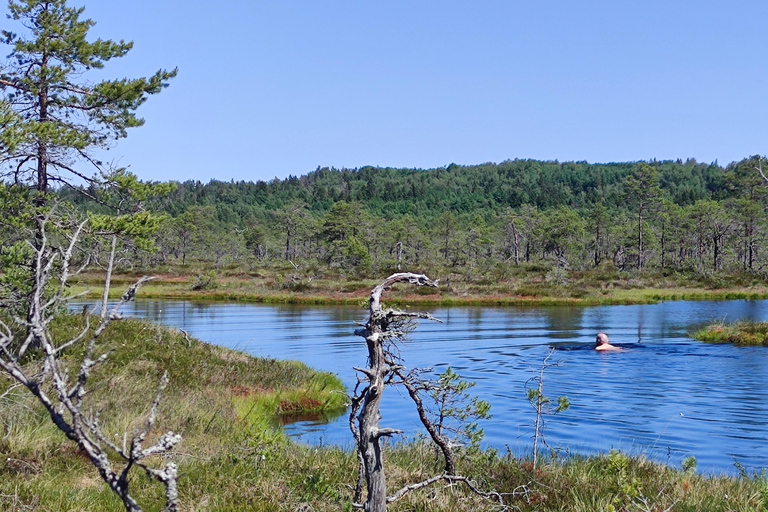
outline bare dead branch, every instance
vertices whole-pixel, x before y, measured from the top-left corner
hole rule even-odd
[[[758,158],[758,165],[754,167],[759,173],[763,180],[768,184],[768,177],[764,172],[762,168],[762,162],[760,158]]]
[[[383,292],[395,284],[401,282],[406,282],[418,286],[438,287],[439,280],[433,281],[423,274],[403,273],[395,273],[388,277],[380,284],[373,289],[369,301],[369,308],[371,312],[381,310],[380,302]]]
[[[416,483],[405,486],[391,496],[387,498],[387,503],[394,503],[411,492],[434,485],[436,482],[445,481],[452,485],[458,483],[463,483],[472,492],[477,495],[490,500],[495,501],[506,508],[504,498],[506,496],[514,496],[514,493],[501,493],[493,491],[490,492],[482,491],[474,481],[466,476],[456,475],[440,474]]]
[[[417,412],[422,423],[433,441],[439,448],[443,455],[445,468],[444,470],[446,475],[455,475],[455,463],[453,451],[448,439],[444,436],[440,434],[435,426],[428,416],[417,388],[412,379],[405,375],[399,369],[396,372],[416,406]]]
[[[22,386],[22,384],[17,382],[13,384],[1,394],[0,395],[0,400],[2,400],[9,396],[17,389]]]
[[[420,482],[408,485],[400,489],[391,496],[387,497],[387,503],[393,503],[405,496],[407,494],[416,490],[430,486],[439,481],[443,480],[446,475],[437,475],[430,478]]]
[[[47,411],[53,423],[70,439],[75,442],[95,467],[101,477],[122,501],[127,511],[140,512],[141,508],[129,493],[129,472],[132,467],[139,467],[166,487],[166,512],[176,512],[178,507],[177,468],[174,462],[168,462],[162,470],[150,467],[143,460],[149,457],[168,454],[181,440],[181,436],[172,432],[165,433],[152,447],[144,448],[143,443],[154,424],[162,391],[167,383],[167,375],[163,376],[143,429],[134,436],[129,451],[114,444],[101,431],[98,414],[92,417],[83,412],[83,403],[89,378],[94,368],[107,360],[109,352],[95,356],[97,341],[111,323],[120,319],[119,308],[134,298],[140,286],[153,278],[145,276],[129,288],[118,303],[92,332],[88,320],[85,328],[71,338],[59,343],[52,339],[48,325],[68,299],[65,292],[70,272],[70,263],[79,238],[85,226],[85,222],[74,225],[69,233],[65,233],[66,245],[61,248],[51,247],[46,231],[56,208],[52,208],[48,213],[36,219],[37,229],[35,241],[29,245],[33,251],[33,276],[32,291],[29,296],[27,320],[15,319],[18,325],[27,328],[27,333],[18,344],[13,331],[6,323],[0,322],[0,368],[33,395]],[[86,341],[86,352],[80,364],[75,382],[71,384],[66,366],[60,359],[63,351],[84,340]],[[35,346],[41,353],[37,371],[32,375],[21,362],[29,348]],[[56,272],[59,282],[52,296],[46,297],[46,290]],[[114,468],[107,451],[112,451],[122,459],[122,468]],[[51,396],[41,383],[47,376],[51,377]]]

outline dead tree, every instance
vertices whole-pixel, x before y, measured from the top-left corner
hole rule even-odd
[[[762,167],[762,164],[761,159],[758,155],[758,164],[759,165],[755,166],[755,170],[757,170],[764,181],[768,184],[768,177],[765,173]]]
[[[152,456],[168,454],[181,440],[181,436],[172,432],[165,433],[153,446],[144,447],[144,442],[155,421],[161,393],[168,380],[166,374],[162,377],[151,409],[143,428],[134,434],[130,444],[116,445],[101,430],[98,414],[85,413],[83,400],[86,395],[86,385],[93,369],[106,361],[109,352],[97,355],[97,341],[112,322],[119,320],[118,308],[134,298],[139,287],[150,278],[145,277],[129,288],[119,303],[92,330],[86,316],[86,326],[77,336],[63,341],[57,340],[49,328],[52,321],[73,297],[67,296],[67,283],[72,273],[69,266],[86,222],[79,223],[70,233],[64,232],[65,242],[62,247],[54,247],[48,239],[47,230],[53,214],[49,213],[36,219],[37,227],[35,244],[30,243],[33,260],[32,290],[28,300],[28,313],[26,319],[15,317],[11,323],[0,320],[0,368],[35,396],[48,413],[53,423],[71,440],[75,442],[96,468],[100,476],[120,499],[128,512],[140,512],[141,508],[129,493],[129,473],[134,467],[144,470],[149,477],[159,481],[166,487],[166,512],[174,512],[178,509],[177,465],[170,461],[161,469],[148,466],[145,459]],[[68,365],[61,358],[68,349],[80,342],[86,343],[86,350],[75,377],[70,379]],[[117,455],[122,462],[115,464],[109,453]]]
[[[386,512],[388,504],[394,502],[411,492],[434,484],[440,481],[465,483],[472,491],[487,498],[503,503],[503,496],[498,493],[481,491],[471,479],[456,474],[453,450],[450,440],[442,429],[429,417],[420,393],[433,390],[418,377],[418,372],[405,372],[396,342],[403,339],[413,328],[415,319],[425,319],[439,321],[429,313],[400,311],[382,308],[381,297],[384,291],[396,283],[404,282],[419,286],[436,287],[438,283],[421,274],[397,273],[390,276],[372,290],[369,300],[369,317],[361,329],[355,330],[356,334],[365,338],[368,350],[368,368],[354,368],[360,375],[358,385],[351,400],[352,404],[349,420],[350,428],[356,440],[359,468],[353,506],[369,512]],[[441,450],[445,463],[444,472],[422,481],[407,485],[388,497],[381,439],[403,432],[394,428],[381,428],[380,423],[380,406],[385,385],[403,384],[413,400],[420,418],[431,438]],[[361,503],[363,484],[367,489],[366,503]]]

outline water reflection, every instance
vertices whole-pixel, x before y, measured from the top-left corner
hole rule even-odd
[[[564,306],[565,307],[551,307],[543,308],[550,335],[555,338],[571,338],[578,335],[582,325],[582,317],[584,312],[584,308],[580,308]]]
[[[514,309],[472,308],[435,309],[431,312],[445,323],[422,322],[401,351],[409,368],[432,367],[440,372],[450,365],[465,378],[476,382],[475,394],[491,402],[493,418],[484,424],[487,445],[524,455],[531,447],[533,412],[525,397],[524,382],[536,373],[551,347],[563,364],[544,375],[546,396],[568,395],[573,407],[549,421],[544,434],[550,446],[576,453],[592,453],[617,448],[677,464],[691,454],[697,458],[702,472],[732,472],[735,458],[751,472],[765,466],[768,459],[768,387],[764,386],[768,368],[768,349],[700,344],[687,338],[687,332],[712,319],[768,320],[768,301],[731,301],[727,302],[675,302],[644,306],[571,307]],[[140,301],[125,312],[184,329],[202,340],[268,357],[301,360],[313,367],[338,374],[351,390],[356,380],[352,367],[366,363],[364,340],[353,335],[355,324],[366,317],[361,308],[280,306],[150,301]],[[352,445],[344,416],[325,424],[323,418],[306,418],[287,427],[289,433],[307,442]],[[402,428],[414,436],[419,422],[406,396],[393,390],[385,395],[381,425]],[[608,331],[612,342],[629,348],[623,353],[602,354],[592,350],[596,332]]]
[[[294,430],[300,431],[307,425],[318,426],[322,426],[337,420],[346,414],[346,412],[337,410],[337,411],[313,413],[292,413],[279,415],[277,419],[278,424],[284,427],[296,424],[305,424],[304,427],[300,426]]]

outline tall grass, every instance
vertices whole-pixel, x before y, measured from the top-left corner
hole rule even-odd
[[[390,300],[397,299],[415,304],[443,306],[458,305],[498,305],[502,306],[646,304],[666,300],[768,299],[768,290],[761,280],[737,275],[714,286],[710,278],[694,271],[621,271],[603,267],[587,270],[562,271],[561,279],[547,279],[552,269],[546,266],[509,264],[503,273],[494,269],[457,267],[429,269],[428,275],[442,280],[440,288],[412,290],[407,287],[390,291]],[[170,268],[156,280],[144,286],[140,293],[145,298],[240,301],[282,304],[356,304],[365,299],[377,281],[365,278],[349,279],[336,274],[319,272],[311,281],[305,280],[296,283],[286,279],[284,269],[277,267],[266,267],[249,272],[239,268],[219,270],[213,286],[195,289],[196,276],[205,272],[201,268],[191,266]],[[99,290],[103,278],[99,273],[82,276],[76,287],[78,291],[88,289]],[[116,276],[116,282],[129,282],[133,277]]]
[[[695,339],[709,343],[731,343],[737,345],[747,345],[768,346],[768,322],[737,322],[729,324],[721,322],[714,322],[697,331],[692,335]]]

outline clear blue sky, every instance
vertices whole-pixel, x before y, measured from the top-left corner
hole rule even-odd
[[[105,38],[134,40],[135,50],[105,67],[106,77],[145,76],[161,68],[180,68],[171,86],[140,109],[147,125],[133,130],[109,152],[110,158],[147,180],[254,180],[305,174],[319,166],[356,167],[367,165],[426,168],[523,158],[600,162],[687,158],[723,164],[765,151],[768,132],[768,29],[768,2],[755,0],[635,1],[548,0],[426,1],[154,0],[70,0],[71,5],[86,5],[85,15],[98,23],[91,33]]]

